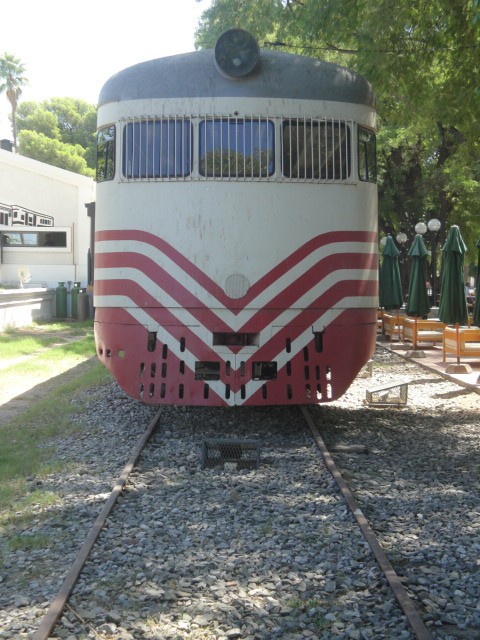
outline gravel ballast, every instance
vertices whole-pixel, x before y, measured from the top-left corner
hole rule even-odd
[[[274,408],[229,410],[165,407],[160,425],[94,548],[65,613],[53,633],[52,638],[184,639],[289,639],[312,638],[392,640],[414,638],[406,620],[295,408]],[[373,378],[359,378],[340,401],[310,409],[315,423],[434,638],[480,638],[480,527],[478,466],[480,431],[478,412],[480,396],[379,347],[374,360]],[[41,480],[31,477],[32,490],[48,491],[57,498],[50,506],[35,506],[27,527],[13,518],[3,532],[0,578],[0,638],[28,638],[35,631],[121,470],[155,411],[126,398],[113,382],[91,393],[88,414],[78,417],[82,431],[58,442],[57,455],[66,469]],[[258,470],[200,468],[201,440],[217,436],[259,440],[262,456]],[[364,403],[367,388],[409,379],[407,407],[374,409]]]

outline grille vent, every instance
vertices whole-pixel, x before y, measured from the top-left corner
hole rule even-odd
[[[202,454],[201,463],[202,469],[221,468],[228,470],[237,469],[258,469],[260,458],[260,451],[259,442],[254,440],[222,439],[208,439],[203,441],[202,446]]]

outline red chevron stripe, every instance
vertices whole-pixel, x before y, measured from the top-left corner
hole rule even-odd
[[[212,295],[233,312],[236,309],[241,309],[248,305],[251,301],[286,272],[318,248],[329,244],[341,242],[375,242],[376,234],[372,232],[360,231],[338,231],[326,233],[313,238],[300,247],[252,285],[245,297],[240,301],[231,299],[226,295],[221,287],[212,280],[194,264],[169,244],[159,237],[144,231],[132,230],[112,230],[110,231],[98,231],[95,236],[97,241],[138,241],[147,243],[160,251],[187,273]],[[108,263],[102,263],[102,256],[111,256],[116,254],[99,254],[95,256],[97,267]]]
[[[358,295],[358,281],[343,281],[326,291],[300,313],[285,327],[280,330],[286,336],[293,340],[304,331],[305,327],[312,326],[318,319],[321,312],[333,307],[343,298]],[[148,313],[153,320],[179,341],[182,336],[186,337],[189,351],[201,359],[204,354],[205,346],[201,339],[190,329],[181,325],[177,317],[156,301],[156,307],[148,308]],[[253,320],[248,322],[241,330],[247,332],[261,332],[266,326],[273,325],[278,314],[272,310],[260,310]],[[228,332],[233,329],[206,310],[204,314],[200,313],[198,317],[199,323],[212,333],[216,331]],[[277,356],[278,344],[278,334],[274,340],[268,342],[257,350],[254,356],[256,360],[270,360]],[[129,282],[129,296],[135,306],[141,306],[138,301],[143,299],[147,296],[154,301],[138,284]],[[119,280],[110,282],[113,289],[109,293],[122,295],[125,289],[125,282]],[[376,292],[376,282],[360,282],[364,287],[364,295],[373,296]],[[241,349],[229,349],[233,355]],[[244,360],[248,361],[253,356],[247,355]],[[217,356],[212,352],[212,358],[216,360]]]
[[[207,306],[151,259],[139,254],[124,252],[111,254],[100,254],[95,257],[96,267],[117,269],[128,268],[135,269],[143,273],[175,300],[180,307],[188,309],[196,317],[199,313],[210,315],[213,322],[216,317]],[[127,295],[132,298],[131,288],[138,283],[128,280],[107,280],[95,279],[95,295]],[[135,300],[138,307],[159,307],[159,301],[142,288],[143,297],[137,293]],[[124,282],[121,288],[115,283]],[[135,286],[134,290],[139,289]],[[230,330],[226,328],[222,330]]]
[[[169,333],[179,341],[181,337],[185,337],[189,346],[189,351],[201,358],[205,350],[205,345],[199,337],[187,327],[181,324],[181,321],[164,306],[147,293],[136,283],[129,281],[116,280],[108,282],[109,286],[107,291],[102,291],[104,282],[100,281],[98,285],[98,295],[124,295],[128,289],[128,296],[132,301],[132,306],[143,308],[148,307],[147,312],[149,316]],[[230,326],[224,323],[206,307],[197,319],[199,324],[205,326],[209,331],[228,332],[232,330]],[[129,314],[129,324],[133,319]]]
[[[285,309],[295,305],[297,300],[330,273],[347,269],[376,269],[376,256],[372,254],[337,253],[323,258],[270,300],[263,305],[272,309]],[[190,309],[193,315],[208,312],[208,307],[203,303],[187,289],[181,285],[166,271],[149,258],[139,254],[124,252],[125,253],[99,254],[96,258],[97,267],[114,269],[131,268],[142,272],[176,301],[179,306]],[[96,280],[95,289],[96,296],[101,292],[105,295],[111,295],[108,283],[115,282],[111,280]],[[241,301],[234,300],[227,298],[228,302],[227,307],[233,313],[237,314],[245,308],[246,304],[238,306]],[[145,293],[149,300],[144,301],[138,306],[157,306],[158,301]],[[237,304],[236,308],[232,308],[232,303]],[[128,284],[122,293],[128,290]],[[362,295],[361,287],[358,295]]]
[[[254,359],[260,361],[264,360],[269,361],[277,357],[278,344],[284,344],[287,337],[294,341],[306,328],[311,327],[317,322],[321,314],[328,309],[335,308],[336,304],[343,298],[357,295],[356,291],[357,283],[353,281],[340,283],[335,287],[326,292],[300,313],[287,325],[281,328],[274,338],[263,345],[255,352]],[[376,284],[371,282],[364,293],[371,296],[375,295],[376,289]],[[340,321],[338,317],[333,323],[338,324]],[[243,327],[240,331],[246,331]]]

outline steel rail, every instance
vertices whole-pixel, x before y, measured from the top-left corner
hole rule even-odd
[[[305,406],[299,406],[301,411],[310,429],[325,462],[327,468],[335,480],[347,504],[359,526],[385,577],[408,621],[414,633],[417,640],[432,640],[432,635],[422,620],[411,599],[402,584],[399,577],[395,571],[379,542],[372,528],[337,467],[317,429],[310,414]]]
[[[122,492],[139,457],[158,424],[162,409],[159,409],[150,423],[136,446],[101,511],[94,523],[66,576],[62,585],[57,595],[50,605],[36,632],[32,635],[31,640],[47,640],[61,615],[86,561],[118,498]]]

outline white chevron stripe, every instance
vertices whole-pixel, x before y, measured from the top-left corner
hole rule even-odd
[[[226,308],[212,294],[205,289],[183,269],[161,251],[148,243],[137,241],[130,241],[126,244],[116,240],[114,241],[100,241],[95,243],[95,251],[97,256],[102,253],[116,253],[122,250],[137,253],[149,257],[189,291],[195,292],[205,305],[210,308]],[[257,308],[263,308],[269,300],[295,282],[299,277],[323,258],[339,253],[352,253],[369,254],[378,251],[375,242],[333,242],[318,248],[294,265],[258,295],[256,299],[252,301],[250,306]],[[115,279],[114,275],[107,278],[104,274],[109,271],[115,273],[117,278],[122,278],[125,271],[130,268],[106,269],[97,269],[95,271],[95,280],[104,279]],[[240,319],[240,327],[246,321]]]
[[[230,406],[239,406],[247,402],[265,382],[250,380],[245,386],[245,398],[241,399],[240,391],[232,392],[228,401],[225,397],[225,384],[221,381],[208,381],[209,387]],[[198,359],[187,349],[181,353],[179,342],[171,336],[165,328],[157,327],[157,335],[160,341],[169,345],[169,350],[176,355],[179,359],[184,361],[186,366],[193,372],[195,371],[195,363]],[[280,369],[306,346],[312,337],[312,328],[310,326],[291,343],[291,350],[288,355],[283,349],[272,359],[278,363],[278,369]],[[327,327],[343,312],[344,308],[359,308],[361,302],[365,301],[364,297],[345,297],[342,301],[342,308],[327,309],[317,320],[317,324]],[[126,311],[141,324],[145,326],[151,326],[155,323],[145,310],[125,304]],[[232,371],[237,371],[240,366],[240,354],[238,354],[235,362],[231,360]],[[229,359],[228,355],[218,354],[221,359],[225,361]],[[371,307],[376,303],[375,299],[371,298]],[[125,298],[126,303],[129,299]]]
[[[188,368],[193,372],[195,371],[195,362],[199,359],[187,349],[180,351],[180,346],[179,341],[173,338],[164,327],[159,326],[144,309],[133,306],[130,299],[125,297],[122,304],[131,316],[140,324],[149,327],[154,326],[157,333],[157,337],[162,343],[167,344],[169,349],[179,360],[183,360]],[[234,394],[232,393],[229,400],[224,398],[224,386],[223,382],[217,381],[209,381],[209,386],[230,406],[234,406]],[[224,361],[229,360],[226,355]],[[232,360],[232,368],[234,363]],[[194,328],[199,329],[199,327]]]
[[[286,325],[291,323],[293,318],[312,303],[317,298],[329,289],[333,287],[340,282],[347,280],[358,279],[373,281],[377,278],[377,270],[366,271],[342,270],[328,274],[320,283],[302,296],[295,303],[295,310],[299,310],[292,316],[292,309],[287,309],[274,319],[273,325],[269,325],[260,331],[260,345],[264,344]],[[343,306],[350,303],[348,301],[355,299],[356,308],[370,308],[378,306],[378,301],[373,296],[358,296],[354,298],[345,298],[339,301],[331,311],[335,313],[335,318],[347,307]],[[320,318],[317,323],[321,322]]]
[[[281,369],[284,365],[301,351],[312,339],[312,328],[308,327],[305,331],[296,338],[291,344],[291,351],[287,354],[284,349],[272,360],[277,362],[278,369]],[[342,313],[344,309],[335,308],[328,310],[317,319],[317,323],[326,327],[330,324]],[[245,400],[241,400],[240,396],[240,392],[236,392],[236,404],[243,404],[254,394],[263,383],[262,381],[249,381],[246,386]],[[357,308],[353,305],[358,305],[359,298],[354,297],[345,298],[341,301],[351,305],[351,308]]]
[[[195,370],[195,362],[198,358],[188,351],[180,352],[180,345],[165,328],[160,326],[145,309],[133,306],[132,301],[124,295],[119,301],[128,313],[140,324],[146,327],[151,331],[156,331],[158,339],[162,342],[168,344],[170,348],[180,360],[184,360],[186,365],[193,371]],[[298,353],[312,337],[312,328],[310,325],[297,339],[293,341],[291,351],[288,356],[277,354],[277,360],[281,365]],[[376,298],[361,296],[352,296],[341,299],[342,305],[346,304],[351,309],[364,308],[359,306],[360,302],[370,301],[370,308],[375,306]],[[344,306],[326,310],[318,319],[316,323],[326,327],[344,311]],[[208,348],[213,347],[210,343],[211,332],[201,325],[193,326],[186,325]],[[230,360],[235,356],[229,349],[229,353],[217,353],[218,357],[225,362],[230,361],[233,369],[235,364]],[[264,344],[284,326],[275,325],[274,331],[267,331],[268,335]],[[237,355],[237,360],[252,355],[251,349],[247,354],[243,349]],[[221,347],[224,351],[228,347]],[[205,336],[209,337],[205,340]]]
[[[142,272],[136,269],[128,268],[120,270],[113,268],[98,268],[96,272],[96,281],[105,280],[127,279],[135,282],[156,300],[162,300],[162,306],[166,307],[182,324],[190,327],[195,331],[202,341],[206,342],[207,330],[204,326],[200,328],[199,321],[185,309],[177,306],[177,302],[165,291]],[[310,290],[298,299],[295,303],[295,308],[282,312],[275,321],[275,325],[282,323],[282,319],[288,315],[288,322],[292,321],[292,314],[297,315],[317,298],[329,289],[342,281],[353,280],[376,281],[378,274],[377,270],[349,269],[332,271],[319,283],[315,282]],[[241,311],[237,316],[217,301],[218,307],[210,309],[219,319],[227,324],[233,332],[238,331],[261,307],[250,307]],[[127,296],[109,295],[96,295],[94,303],[96,307],[133,307],[137,305]],[[370,297],[360,297],[358,308],[370,308],[377,305],[371,303]],[[271,328],[267,327],[262,330],[263,337]],[[335,306],[342,306],[340,302]]]

